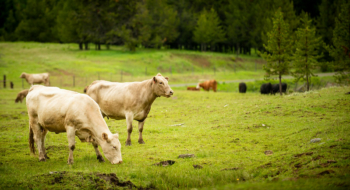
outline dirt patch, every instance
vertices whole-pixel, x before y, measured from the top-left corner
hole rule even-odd
[[[210,67],[211,64],[208,59],[210,58],[208,57],[196,55],[185,55],[175,54],[178,56],[183,57],[190,60],[197,65],[205,67]]]
[[[234,170],[239,170],[241,168],[223,168],[225,169],[221,169],[221,171]]]
[[[153,187],[148,187],[146,188],[142,187],[138,187],[130,181],[123,181],[119,180],[115,173],[106,174],[104,173],[94,173],[72,172],[63,171],[59,172],[49,172],[49,174],[45,174],[36,176],[32,179],[28,185],[29,188],[35,188],[39,182],[40,186],[39,189],[50,189],[50,185],[57,187],[58,183],[61,189],[68,189],[73,188],[84,189],[88,188],[89,189],[136,189],[145,190],[156,189]]]
[[[298,158],[305,155],[309,155],[308,156],[313,154],[313,152],[306,152],[308,153],[303,153],[294,155],[294,157],[298,157]]]
[[[311,160],[315,161],[318,160],[322,158],[324,158],[324,156],[319,155],[317,156]]]
[[[326,170],[322,172],[321,172],[318,174],[319,176],[328,175],[332,173],[336,173],[332,170]]]
[[[164,167],[172,165],[176,162],[172,160],[168,160],[166,161],[162,161],[158,163],[153,164],[153,165],[158,166],[163,166]]]
[[[258,169],[263,168],[267,168],[272,166],[272,163],[270,162],[268,163],[258,167]]]
[[[193,165],[194,169],[202,169],[203,167],[204,166],[198,165]]]
[[[266,156],[267,155],[268,156],[273,155],[273,151],[269,150],[268,150],[264,152]]]

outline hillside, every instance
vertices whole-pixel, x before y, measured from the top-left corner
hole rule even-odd
[[[74,75],[76,86],[84,86],[94,80],[101,79],[115,81],[137,81],[148,79],[159,72],[170,77],[172,83],[195,82],[202,80],[214,78],[220,81],[236,79],[246,79],[257,78],[261,79],[263,74],[262,68],[263,60],[255,55],[253,56],[241,56],[237,58],[231,54],[216,53],[208,52],[204,53],[184,50],[159,50],[139,49],[134,53],[127,51],[122,47],[111,46],[111,50],[97,50],[79,51],[76,44],[61,44],[17,42],[15,43],[0,43],[0,75],[6,74],[9,81],[13,81],[16,86],[21,85],[21,80],[18,78],[22,72],[33,73],[49,72],[51,76],[52,85],[61,86],[71,86]]]

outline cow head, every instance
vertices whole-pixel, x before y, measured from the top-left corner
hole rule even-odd
[[[153,77],[152,81],[152,85],[154,93],[158,96],[163,96],[168,98],[172,96],[174,92],[173,91],[170,87],[168,83],[168,77],[163,77],[159,72],[157,75]]]
[[[115,164],[122,163],[121,149],[121,145],[119,139],[119,135],[117,134],[112,134],[108,135],[107,133],[102,133],[102,141],[100,144],[101,147],[105,156],[111,163],[111,164]]]
[[[21,72],[23,73],[20,75],[20,78],[25,78],[26,77],[26,73],[25,72]]]

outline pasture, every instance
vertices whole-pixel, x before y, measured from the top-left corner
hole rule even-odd
[[[75,163],[67,166],[68,146],[66,134],[47,133],[46,147],[50,160],[39,163],[37,155],[30,155],[28,144],[28,119],[25,103],[15,105],[14,101],[18,90],[2,89],[0,95],[0,149],[0,183],[1,189],[21,188],[26,189],[98,189],[118,188],[114,179],[107,183],[100,175],[113,173],[125,184],[132,183],[136,186],[127,186],[119,188],[168,189],[212,189],[230,189],[234,188],[245,189],[348,189],[350,185],[350,116],[350,96],[344,94],[350,91],[350,87],[332,87],[306,93],[296,93],[285,96],[265,96],[255,93],[240,94],[236,93],[190,92],[178,90],[172,98],[159,98],[154,103],[143,132],[146,145],[137,144],[138,131],[134,129],[132,136],[132,146],[124,146],[127,135],[125,120],[118,121],[105,119],[113,134],[118,131],[122,145],[123,164],[112,166],[109,162],[99,163],[94,152],[92,145],[88,143],[82,143],[76,137]],[[152,165],[167,160],[176,161],[173,165],[164,167]],[[181,154],[195,154],[195,158],[177,158]],[[310,143],[310,139],[321,138],[320,142]],[[69,88],[79,92],[81,88]],[[193,167],[200,164],[201,169]],[[133,121],[135,127],[138,123]]]
[[[77,44],[19,43],[0,43],[0,73],[15,84],[15,89],[0,87],[0,189],[121,189],[125,188],[144,189],[290,189],[350,189],[350,116],[350,95],[344,95],[350,91],[350,86],[324,88],[306,93],[294,93],[282,96],[261,95],[256,93],[263,82],[262,60],[255,55],[236,57],[230,54],[193,52],[180,50],[152,50],[142,49],[132,53],[126,51],[121,47],[112,46],[110,50],[96,51],[77,51]],[[185,86],[173,87],[174,96],[170,98],[157,98],[153,105],[144,127],[143,136],[146,144],[137,144],[137,122],[133,121],[132,146],[125,147],[127,132],[125,120],[118,121],[105,119],[112,133],[118,132],[122,146],[123,164],[112,165],[108,162],[99,163],[91,143],[83,143],[76,137],[76,146],[73,165],[67,165],[69,151],[66,133],[48,133],[45,146],[50,159],[45,162],[38,162],[38,155],[30,155],[28,141],[29,131],[27,110],[24,102],[15,104],[16,94],[22,90],[22,82],[19,76],[22,72],[33,73],[49,72],[51,85],[81,93],[85,86],[98,79],[114,81],[138,81],[149,79],[158,72],[169,77],[169,84],[195,83],[202,79],[215,79],[221,83],[218,87],[218,92],[193,92],[185,91]],[[238,83],[222,83],[229,80],[243,80],[246,79],[257,79],[261,81],[247,82],[248,90],[246,94],[238,94]],[[315,89],[325,86],[328,81],[334,82],[332,77],[314,78]],[[169,160],[175,164],[167,166],[158,166],[154,164]],[[190,158],[177,158],[183,154],[195,154]],[[309,143],[314,138],[321,138],[319,142]],[[291,86],[294,82],[289,79],[284,81]],[[24,81],[23,88],[29,88],[28,84]]]

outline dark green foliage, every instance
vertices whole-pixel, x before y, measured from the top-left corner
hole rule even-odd
[[[334,69],[334,70],[338,72],[338,75],[336,75],[336,78],[339,82],[344,79],[349,77],[350,75],[350,2],[349,2],[342,4],[342,6],[341,11],[335,20],[335,29],[334,27],[332,42],[333,40],[333,46],[328,46],[327,48],[330,54],[334,59],[333,65]]]
[[[318,61],[323,55],[319,55],[318,49],[322,46],[321,37],[316,37],[316,29],[312,26],[311,21],[307,13],[303,12],[301,19],[302,27],[296,31],[296,36],[295,51],[293,57],[293,66],[294,72],[292,72],[293,76],[298,80],[302,79],[306,81],[307,87],[307,91],[309,91],[309,81],[311,78],[311,76],[315,76],[313,72],[319,66]]]
[[[225,40],[225,33],[221,25],[220,20],[215,10],[211,9],[210,11],[203,10],[198,19],[197,25],[193,33],[194,37],[194,41],[200,44],[201,44],[201,49],[202,51],[206,51],[206,46],[209,44],[213,51],[213,48],[214,50],[216,44]]]
[[[282,96],[281,87],[281,76],[289,73],[291,55],[290,57],[291,49],[291,43],[289,25],[285,22],[283,18],[283,14],[280,9],[278,9],[273,19],[273,29],[267,34],[268,38],[267,45],[264,45],[266,52],[259,54],[267,61],[266,65],[264,65],[264,69],[266,72],[265,78],[267,79],[273,75],[278,75],[280,83],[280,93]]]

